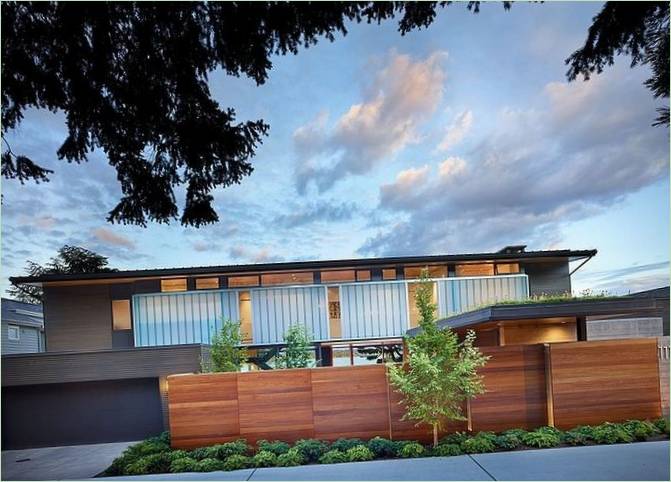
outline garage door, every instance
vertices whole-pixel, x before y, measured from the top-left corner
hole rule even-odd
[[[10,449],[139,440],[161,432],[163,427],[158,378],[76,383],[2,387],[2,439],[3,449]]]

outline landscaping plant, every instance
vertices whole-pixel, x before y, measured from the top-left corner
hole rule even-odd
[[[462,442],[460,446],[463,452],[468,454],[492,452],[496,449],[492,439],[486,436],[478,435],[467,439]]]
[[[242,455],[236,454],[227,458],[223,463],[223,470],[229,471],[242,469],[247,468],[252,465],[252,458]]]
[[[207,448],[205,452],[206,456],[205,458],[215,458],[223,461],[234,455],[238,455],[243,456],[250,452],[251,448],[247,444],[245,440],[235,440],[237,441],[220,444],[217,444]]]
[[[198,463],[195,459],[187,457],[172,460],[170,467],[170,472],[174,473],[191,472],[195,472]]]
[[[252,465],[257,468],[268,467],[274,467],[277,463],[277,455],[273,452],[262,450],[257,453],[252,459]]]
[[[328,451],[328,447],[326,443],[322,441],[313,439],[305,439],[297,441],[294,445],[294,449],[296,449],[308,463],[317,461],[322,455]]]
[[[373,453],[364,445],[358,445],[351,448],[344,454],[350,462],[363,461],[368,461],[373,459],[374,457]]]
[[[395,456],[396,452],[398,448],[398,443],[394,441],[390,440],[377,436],[367,442],[367,446],[375,456],[377,458],[391,457]]]
[[[347,455],[339,450],[330,450],[320,457],[319,462],[321,464],[331,464],[348,462],[348,458]]]
[[[345,452],[351,448],[359,445],[363,445],[366,443],[360,439],[357,438],[351,439],[340,438],[331,444],[331,449],[338,450],[342,452]]]
[[[415,300],[419,315],[419,325],[422,331],[415,336],[406,339],[407,347],[406,362],[403,366],[388,364],[390,379],[396,390],[403,395],[402,404],[407,408],[403,419],[415,420],[418,425],[423,423],[432,426],[434,447],[438,446],[438,434],[448,420],[466,420],[461,410],[464,402],[484,392],[482,377],[477,373],[477,369],[485,365],[487,358],[474,346],[475,336],[473,331],[468,332],[461,344],[456,334],[448,328],[440,330],[435,321],[436,304],[432,303],[433,284],[429,281],[427,270],[423,270],[415,295]]]
[[[464,454],[459,444],[441,444],[431,450],[431,455],[436,456],[457,456]]]
[[[561,439],[559,433],[557,433],[541,428],[531,432],[528,432],[522,436],[522,442],[529,447],[544,448],[555,447],[561,443]]]
[[[411,458],[422,457],[425,453],[424,446],[417,442],[410,442],[403,445],[398,452],[398,455],[402,458]]]
[[[626,443],[632,442],[634,438],[623,425],[607,422],[593,428],[592,438],[596,443],[603,444]]]
[[[281,441],[277,441],[269,442],[265,440],[260,440],[256,443],[260,451],[267,451],[273,453],[278,456],[288,452],[291,447],[288,443]]]
[[[247,359],[247,351],[241,344],[243,340],[240,323],[228,320],[224,320],[221,330],[213,335],[210,350],[210,362],[202,361],[201,368],[203,372],[238,372]]]
[[[659,433],[658,428],[652,423],[648,421],[633,420],[629,420],[623,424],[624,428],[637,440],[645,440],[651,436]]]
[[[224,462],[214,458],[206,458],[196,463],[195,471],[200,472],[208,472],[224,470]]]
[[[290,450],[283,454],[278,456],[277,461],[277,467],[284,467],[297,466],[303,464],[304,460],[301,454],[295,448],[291,448]]]
[[[306,368],[312,366],[312,342],[311,337],[305,326],[296,324],[290,326],[284,335],[284,341],[286,345],[285,350],[277,356],[275,364],[276,368]]]

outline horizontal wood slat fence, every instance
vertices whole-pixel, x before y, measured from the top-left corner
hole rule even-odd
[[[293,441],[303,438],[334,440],[341,437],[367,439],[378,436],[394,439],[431,440],[430,428],[401,420],[404,413],[400,395],[390,385],[385,367],[380,365],[231,373],[173,375],[168,377],[169,412],[172,447],[187,449],[243,438],[253,443],[261,439]],[[657,349],[656,339],[628,339],[622,340],[510,346],[480,348],[491,358],[482,371],[487,392],[472,401],[470,407],[472,430],[499,431],[516,427],[528,429],[550,424],[561,428],[634,418],[655,418],[661,415]],[[468,429],[465,421],[447,426],[446,432]]]

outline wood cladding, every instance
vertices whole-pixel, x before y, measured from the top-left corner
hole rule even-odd
[[[219,278],[215,277],[210,278],[196,278],[195,282],[195,286],[197,290],[204,289],[218,289],[220,285]]]
[[[320,275],[322,283],[335,282],[346,282],[355,281],[355,270],[339,270],[337,271],[321,271]]]
[[[555,424],[558,428],[568,428],[578,425],[598,424],[604,421],[619,422],[631,419],[650,419],[660,417],[661,410],[656,339],[627,339],[602,341],[563,343],[548,345],[552,376],[553,409]]]
[[[231,288],[240,287],[259,286],[259,276],[233,276],[228,278],[228,287]]]
[[[447,277],[447,265],[435,265],[431,266],[408,267],[404,268],[404,275],[405,279],[416,279],[420,277],[423,270],[427,270],[427,273],[430,278],[443,278]]]
[[[416,426],[414,421],[402,419],[405,412],[401,396],[391,387],[384,365],[372,365],[197,375],[176,375],[168,377],[170,424],[173,447],[186,449],[243,438],[253,443],[260,439],[294,441],[301,438],[332,440],[342,437],[368,439],[377,436],[398,440],[402,439],[431,441],[431,431],[429,426]],[[654,418],[660,416],[660,400],[656,340],[628,340],[507,346],[503,347],[483,347],[481,352],[492,357],[482,371],[486,392],[470,402],[472,431],[498,431],[518,427],[528,429],[547,425],[553,416],[557,426],[561,428],[634,418]],[[467,430],[467,421],[449,424],[444,432]]]
[[[385,280],[396,280],[397,276],[395,268],[391,268],[389,269],[382,269],[382,279]]]
[[[261,282],[263,286],[274,285],[282,285],[305,284],[310,284],[314,282],[314,277],[312,272],[298,272],[294,273],[274,273],[261,275]]]
[[[113,330],[127,330],[131,329],[131,323],[130,300],[112,300],[112,310]]]
[[[455,273],[457,277],[466,276],[494,276],[494,264],[461,264],[455,266]]]
[[[186,278],[176,278],[174,279],[161,279],[160,282],[161,292],[172,292],[187,291],[187,282]]]

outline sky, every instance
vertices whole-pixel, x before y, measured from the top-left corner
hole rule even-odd
[[[2,179],[2,291],[8,287],[8,277],[22,274],[27,260],[44,263],[64,244],[79,245],[109,257],[112,268],[132,269],[401,255],[441,254],[495,251],[508,244],[526,244],[528,249],[598,249],[599,254],[573,276],[573,290],[620,294],[669,284],[669,130],[651,126],[660,104],[642,84],[649,74],[647,68],[630,68],[628,57],[617,58],[614,66],[587,81],[566,82],[564,60],[583,43],[592,18],[602,3],[515,4],[507,13],[499,4],[485,4],[476,16],[459,3],[440,11],[431,27],[401,36],[395,20],[378,25],[350,24],[348,34],[287,56],[275,57],[268,81],[259,87],[251,79],[230,77],[219,71],[210,75],[210,90],[222,106],[235,108],[239,120],[264,119],[272,127],[253,160],[254,172],[238,185],[214,192],[220,223],[198,229],[182,227],[179,222],[141,227],[106,223],[106,216],[122,195],[114,171],[100,150],[81,166],[57,160],[56,152],[66,135],[63,113],[28,110],[21,125],[6,136],[15,152],[22,152],[55,172],[48,183],[35,184]],[[175,192],[183,200],[185,190]]]

